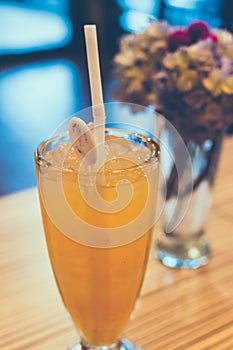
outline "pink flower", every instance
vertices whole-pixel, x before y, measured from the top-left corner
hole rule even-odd
[[[209,38],[215,43],[219,42],[218,41],[218,40],[217,36],[213,33],[209,32],[208,36],[206,37]]]
[[[168,49],[171,53],[172,52],[176,51],[179,47],[183,46],[187,46],[191,44],[191,40],[189,35],[187,31],[185,30],[177,30],[173,32],[168,36],[168,42],[167,40],[168,45]]]
[[[202,39],[206,39],[209,35],[210,34],[209,29],[206,23],[202,21],[196,21],[192,23],[191,23],[188,28],[188,33],[191,39],[192,43],[194,43]]]

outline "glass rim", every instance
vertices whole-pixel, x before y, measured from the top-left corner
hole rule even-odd
[[[114,175],[121,174],[125,172],[130,172],[136,170],[136,169],[145,167],[153,163],[157,163],[160,158],[160,147],[158,143],[154,141],[152,137],[143,135],[138,132],[133,132],[128,130],[115,128],[106,128],[106,133],[110,130],[115,130],[124,134],[136,136],[138,138],[144,140],[149,145],[148,138],[154,146],[149,148],[151,152],[150,156],[145,160],[141,163],[119,169],[115,169],[107,170],[107,172],[103,170],[98,169],[97,171],[93,171],[85,169],[85,171],[79,171],[79,169],[71,169],[64,167],[63,161],[60,166],[52,164],[50,161],[49,162],[43,154],[45,147],[50,143],[54,141],[68,136],[68,131],[59,134],[45,140],[41,142],[35,150],[34,155],[35,163],[39,166],[48,166],[55,170],[60,171],[65,171],[71,173],[84,174],[89,176],[93,175],[97,176],[102,175],[109,176]]]

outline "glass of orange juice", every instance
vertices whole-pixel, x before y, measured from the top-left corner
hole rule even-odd
[[[39,145],[35,153],[38,186],[44,230],[51,264],[62,299],[80,335],[79,342],[68,349],[136,350],[142,348],[121,337],[140,292],[147,263],[155,218],[157,191],[159,156],[159,147],[155,140],[155,114],[153,110],[147,111],[136,105],[137,113],[131,114],[129,106],[111,103],[106,105],[107,122],[105,131],[104,162],[97,170],[94,165],[84,166],[77,155],[66,131],[60,131],[54,136]],[[83,118],[87,123],[92,111],[87,109],[78,113],[78,117]],[[66,120],[64,129],[68,129]]]

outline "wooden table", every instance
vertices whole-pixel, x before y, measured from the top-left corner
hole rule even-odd
[[[132,318],[125,332],[127,337],[143,346],[144,350],[233,350],[233,344],[233,185],[233,137],[225,142],[216,184],[213,208],[208,226],[208,234],[211,241],[213,254],[210,263],[206,266],[193,271],[181,270],[172,270],[163,266],[151,256],[140,300]],[[32,189],[0,198],[0,350],[65,350],[76,338],[75,330],[64,308],[56,288],[50,267],[43,235],[36,189]]]

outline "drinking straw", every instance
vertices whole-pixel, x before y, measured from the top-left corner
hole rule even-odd
[[[105,111],[104,107],[103,98],[101,78],[100,70],[99,55],[97,38],[96,25],[84,25],[85,40],[86,46],[88,66],[90,85],[92,104],[92,108],[94,121],[94,138],[97,145],[104,145],[105,137]],[[99,154],[104,150],[99,147],[97,151],[102,159],[103,155]]]

